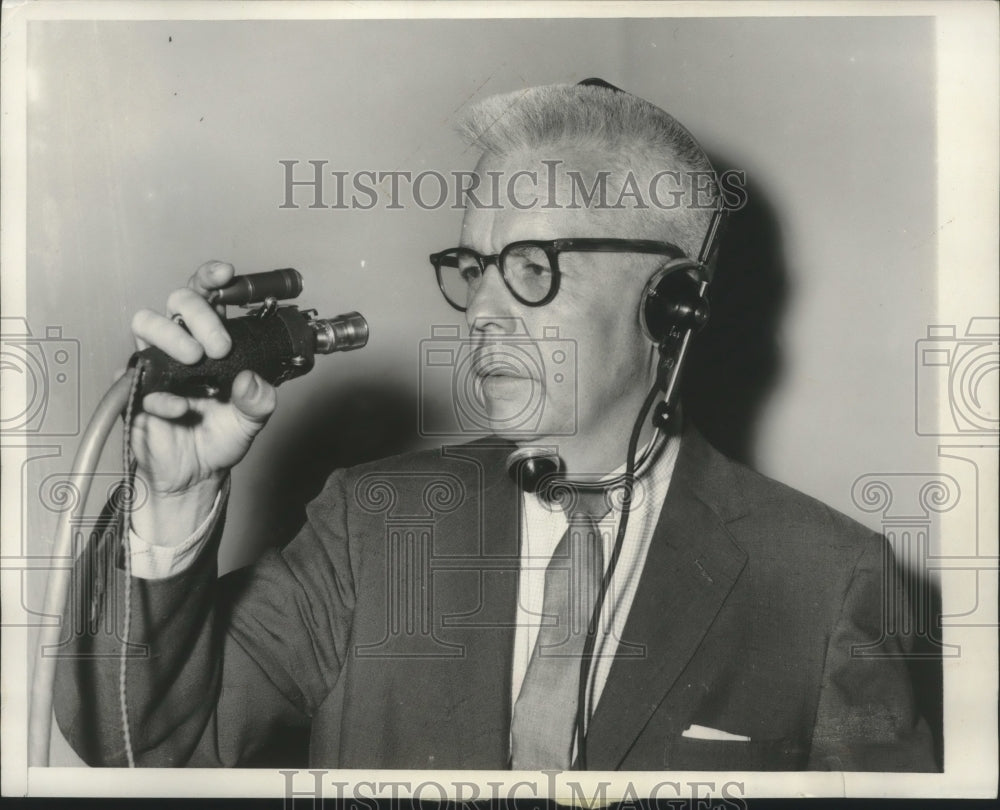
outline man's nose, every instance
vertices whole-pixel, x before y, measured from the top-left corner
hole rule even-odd
[[[480,285],[473,294],[466,311],[467,323],[472,331],[490,331],[508,333],[514,316],[513,308],[517,303],[504,283],[499,268],[494,262],[486,266]]]

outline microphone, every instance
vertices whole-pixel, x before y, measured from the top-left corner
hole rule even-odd
[[[560,481],[565,471],[565,466],[560,456],[551,450],[539,447],[524,447],[514,451],[507,457],[506,466],[508,474],[522,491],[536,494],[545,501],[552,501],[552,487]]]
[[[562,501],[567,491],[580,490],[584,491],[607,490],[623,485],[630,477],[627,472],[609,479],[592,480],[579,480],[567,478],[565,463],[557,453],[550,448],[529,446],[517,449],[508,456],[506,462],[507,473],[521,491],[534,494],[550,504]],[[635,471],[630,478],[634,481],[644,475],[648,467],[660,454],[669,437],[670,418],[672,411],[664,413],[665,403],[659,402],[653,421],[656,431],[652,440],[635,461]]]

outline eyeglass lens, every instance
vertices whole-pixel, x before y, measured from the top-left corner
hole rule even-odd
[[[543,301],[551,290],[553,273],[548,254],[543,248],[532,245],[516,245],[505,249],[501,255],[502,273],[506,285],[519,298],[528,304]],[[443,291],[451,303],[466,309],[482,283],[485,269],[482,258],[472,250],[457,248],[444,253],[440,260],[440,274]]]

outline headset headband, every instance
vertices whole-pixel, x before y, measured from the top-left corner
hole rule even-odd
[[[727,213],[720,189],[718,207],[714,211],[697,258],[697,263],[707,268],[715,253],[724,224]],[[600,87],[618,93],[640,98],[598,77],[590,77],[577,83],[577,86]],[[697,146],[705,161],[711,168],[718,188],[719,184],[718,175],[707,154],[690,132],[677,120],[673,119],[688,135],[692,142]]]

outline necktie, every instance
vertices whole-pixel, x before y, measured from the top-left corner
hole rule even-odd
[[[601,537],[595,519],[607,511],[603,493],[577,493],[575,508],[570,514],[568,527],[556,548],[546,570],[541,626],[512,715],[512,766],[515,770],[568,769],[571,763],[574,729],[577,708],[581,657],[589,623],[604,571]]]

